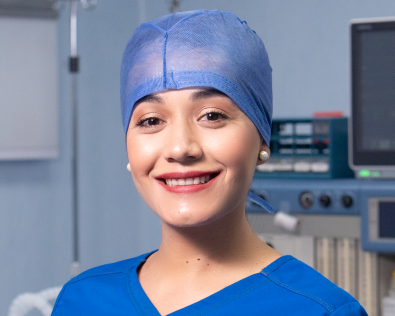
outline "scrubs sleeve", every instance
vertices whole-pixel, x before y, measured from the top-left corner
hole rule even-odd
[[[63,316],[67,315],[67,311],[66,310],[66,314],[64,310],[61,310],[65,308],[63,307],[65,306],[59,307],[59,305],[63,305],[61,301],[63,295],[65,290],[66,284],[62,289],[58,296],[54,305],[54,307],[52,311],[51,316]]]
[[[368,315],[364,309],[359,303],[355,302],[352,302],[342,306],[331,314],[331,316],[368,316]]]

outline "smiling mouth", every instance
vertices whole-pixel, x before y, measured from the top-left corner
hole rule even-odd
[[[219,175],[219,173],[213,173],[211,174],[199,177],[182,178],[172,179],[163,179],[165,178],[159,179],[163,182],[168,186],[170,187],[179,186],[183,186],[200,185],[205,184]]]

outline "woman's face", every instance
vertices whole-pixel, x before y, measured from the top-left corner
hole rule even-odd
[[[173,226],[182,227],[198,226],[210,223],[236,210],[243,212],[247,193],[251,184],[255,168],[259,162],[258,157],[259,151],[263,149],[268,150],[267,146],[263,145],[256,127],[231,99],[214,89],[196,87],[177,90],[166,90],[146,96],[137,103],[132,115],[127,134],[127,147],[132,176],[138,191],[152,210],[160,217],[163,222]]]

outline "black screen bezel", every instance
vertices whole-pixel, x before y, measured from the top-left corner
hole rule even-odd
[[[395,20],[393,21],[383,21],[351,24],[351,36],[352,82],[352,154],[353,160],[352,162],[354,166],[391,166],[395,167],[395,150],[390,150],[386,151],[380,150],[366,150],[358,149],[357,145],[361,138],[362,133],[361,128],[362,127],[361,120],[361,108],[359,102],[360,90],[361,50],[361,44],[360,35],[364,32],[370,32],[386,30],[391,30],[395,31]]]

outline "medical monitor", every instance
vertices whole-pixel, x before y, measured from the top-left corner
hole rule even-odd
[[[351,117],[349,129],[349,152],[350,166],[359,178],[395,178],[395,17],[390,18],[351,20],[351,42],[352,96]]]

